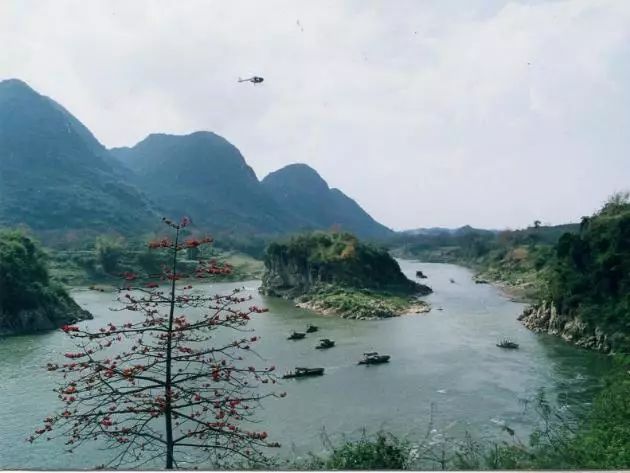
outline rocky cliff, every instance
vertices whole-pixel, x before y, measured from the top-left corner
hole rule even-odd
[[[81,308],[69,297],[60,298],[50,303],[46,303],[33,308],[23,309],[11,314],[4,312],[0,312],[0,336],[30,333],[57,329],[66,324],[72,324],[82,320],[93,319],[93,316],[87,311]]]
[[[412,313],[428,312],[427,306],[416,298],[433,292],[430,288],[407,279],[401,271],[397,262],[385,250],[361,243],[352,235],[345,233],[316,233],[298,236],[285,243],[273,243],[267,250],[265,260],[265,271],[260,292],[266,295],[281,297],[296,301],[303,307],[327,314],[335,314],[350,318],[380,318]]]
[[[610,337],[599,327],[590,325],[583,320],[578,316],[571,316],[560,314],[553,303],[542,301],[544,302],[527,307],[518,319],[528,328],[534,332],[545,333],[560,337],[566,341],[577,346],[602,352],[607,354],[612,350],[614,339],[619,337],[619,335]]]

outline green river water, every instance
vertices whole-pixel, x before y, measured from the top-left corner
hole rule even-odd
[[[289,302],[257,295],[258,281],[207,285],[208,290],[223,293],[244,285],[258,303],[271,310],[254,318],[250,325],[261,338],[256,350],[282,373],[296,366],[323,367],[327,370],[323,377],[283,381],[280,389],[287,392],[287,398],[267,400],[256,415],[273,440],[282,443],[282,449],[269,452],[289,456],[322,451],[322,431],[334,441],[359,436],[364,428],[371,432],[383,429],[409,439],[422,438],[429,432],[430,438],[459,437],[468,432],[480,438],[499,439],[507,437],[501,425],[509,425],[521,439],[526,439],[538,419],[528,403],[542,387],[549,398],[568,408],[587,404],[609,364],[606,357],[572,347],[553,337],[537,335],[524,328],[516,319],[523,306],[510,300],[492,286],[474,284],[470,270],[453,265],[421,263],[400,259],[402,270],[413,280],[416,269],[420,269],[429,277],[424,281],[436,291],[425,299],[434,307],[430,313],[376,321],[357,321],[321,316],[296,308]],[[30,445],[25,440],[45,417],[60,408],[52,389],[60,378],[44,369],[47,362],[64,362],[60,355],[72,349],[71,343],[61,331],[35,335],[0,338],[0,468],[91,468],[106,461],[112,454],[94,445],[66,454],[60,441],[38,441]],[[93,327],[128,319],[129,314],[108,310],[115,305],[113,294],[76,290],[72,294],[80,305],[93,313],[95,320],[86,323]],[[358,367],[357,362],[366,350],[392,355],[390,364]],[[285,340],[291,330],[304,330],[308,323],[319,325],[320,331],[295,342]],[[494,345],[503,337],[509,337],[521,344],[519,350],[501,350]],[[329,350],[314,350],[320,337],[335,339],[337,346]]]

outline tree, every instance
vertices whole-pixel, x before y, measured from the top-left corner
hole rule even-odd
[[[228,295],[209,295],[192,290],[192,286],[178,283],[189,276],[178,272],[178,256],[180,252],[212,243],[211,237],[182,239],[180,231],[189,223],[185,217],[179,224],[164,220],[174,234],[174,239],[165,238],[149,243],[149,249],[168,251],[171,262],[158,276],[144,278],[132,273],[124,273],[125,286],[119,290],[120,310],[135,313],[137,319],[118,325],[111,323],[95,332],[72,324],[61,329],[76,341],[77,351],[64,354],[68,361],[60,366],[50,362],[47,369],[63,373],[64,381],[57,391],[64,407],[61,412],[48,418],[29,440],[51,435],[53,430],[66,437],[66,444],[72,449],[80,447],[84,442],[101,439],[117,451],[107,466],[140,465],[162,457],[168,470],[177,467],[177,457],[185,452],[200,462],[203,454],[216,466],[237,458],[254,462],[264,460],[263,448],[280,445],[267,441],[267,432],[246,428],[258,403],[265,397],[285,395],[261,391],[262,384],[275,383],[274,366],[258,369],[253,366],[240,366],[259,337],[249,335],[246,327],[251,315],[267,311],[256,306],[246,307],[251,297],[242,297],[237,291]],[[193,273],[197,279],[231,271],[229,265],[201,261]],[[240,334],[237,338],[225,337],[230,329]]]
[[[541,225],[541,221],[539,220],[535,220],[534,223],[534,227],[535,229],[539,229]]]
[[[105,236],[101,236],[96,239],[95,246],[99,261],[103,269],[107,273],[112,273],[117,269],[119,261],[123,251],[123,241],[119,238]]]

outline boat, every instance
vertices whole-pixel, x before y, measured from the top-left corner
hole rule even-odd
[[[314,348],[318,349],[327,349],[335,346],[335,341],[328,339],[320,339],[320,344]]]
[[[504,339],[499,343],[495,346],[502,348],[511,349],[518,349],[520,345],[508,339]]]
[[[455,283],[455,280],[452,278],[448,279],[450,280],[450,283]]]
[[[288,340],[297,340],[305,338],[306,334],[305,333],[297,332],[294,331],[288,338]]]
[[[282,376],[283,379],[294,378],[306,377],[311,376],[320,376],[324,374],[324,368],[312,368],[296,367],[294,371],[289,372]]]
[[[421,270],[417,270],[416,273],[416,277],[422,279],[426,279],[427,277]]]
[[[310,333],[317,332],[319,328],[316,326],[310,324],[307,326],[306,333]]]
[[[373,364],[377,364],[389,362],[390,356],[388,355],[380,355],[376,352],[369,352],[364,354],[364,359],[358,362],[358,364],[367,364],[365,365]]]

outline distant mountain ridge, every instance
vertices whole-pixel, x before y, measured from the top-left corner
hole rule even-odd
[[[421,228],[405,230],[400,231],[399,233],[405,235],[422,235],[427,236],[450,235],[461,235],[469,233],[500,233],[500,230],[475,228],[469,225],[464,225],[464,226],[455,228],[437,227]]]
[[[0,226],[26,225],[38,233],[76,231],[134,233],[153,229],[159,215],[190,215],[198,227],[204,230],[246,235],[272,235],[338,226],[362,237],[382,236],[392,232],[371,218],[357,203],[338,190],[330,188],[317,172],[305,165],[291,165],[273,173],[261,183],[238,149],[224,138],[211,132],[201,131],[181,136],[154,133],[132,147],[106,149],[82,123],[57,102],[38,93],[21,80],[11,79],[0,82]],[[304,186],[303,177],[310,181]]]

